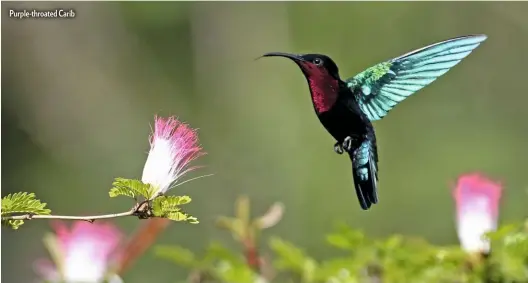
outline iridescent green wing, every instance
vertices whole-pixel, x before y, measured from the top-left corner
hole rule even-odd
[[[487,38],[485,35],[469,35],[448,40],[430,45],[408,53],[399,57],[373,66],[352,78],[346,80],[347,85],[353,92],[361,110],[366,114],[371,121],[379,120],[385,116],[394,106],[422,88],[428,85],[448,71],[467,56]]]

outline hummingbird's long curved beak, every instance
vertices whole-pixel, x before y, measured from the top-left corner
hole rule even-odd
[[[269,52],[271,53],[266,53],[256,59],[255,60],[259,59],[263,57],[283,57],[288,58],[294,61],[304,61],[304,60],[300,55],[288,53],[278,52]]]

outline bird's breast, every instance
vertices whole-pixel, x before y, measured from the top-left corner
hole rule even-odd
[[[352,136],[357,135],[361,136],[367,133],[369,125],[366,124],[360,113],[353,111],[343,103],[338,101],[327,111],[322,113],[318,113],[318,118],[327,130],[337,141],[341,142],[348,136]]]

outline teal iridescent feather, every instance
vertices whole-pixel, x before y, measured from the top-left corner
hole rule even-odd
[[[354,153],[353,160],[354,165],[358,170],[358,175],[362,181],[368,180],[368,170],[370,169],[366,167],[368,162],[373,162],[371,163],[377,162],[377,157],[371,141],[372,140],[366,139]]]
[[[472,35],[456,38],[433,44],[413,51],[391,60],[373,66],[345,82],[351,90],[362,112],[372,121],[380,120],[400,102],[422,88],[428,85],[448,71],[467,56],[487,38],[485,35]]]
[[[353,176],[355,188],[360,202],[367,203],[377,203],[378,197],[376,188],[377,188],[378,171],[377,166],[378,158],[377,151],[372,137],[363,141],[357,150],[356,150],[350,155],[352,160],[353,168]]]

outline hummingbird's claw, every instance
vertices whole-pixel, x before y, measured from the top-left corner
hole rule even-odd
[[[353,141],[351,137],[349,136],[347,136],[344,140],[342,144],[342,147],[344,151],[349,152],[351,149],[352,151],[352,143]]]
[[[336,142],[334,146],[334,151],[338,154],[340,155],[344,153],[344,151],[341,144],[338,142]]]
[[[354,143],[354,142],[358,142],[359,140],[357,137],[353,138],[351,136],[347,136],[342,143],[336,142],[336,144],[334,146],[334,150],[336,153],[341,155],[342,154],[345,152],[351,152],[352,149],[353,151]],[[367,136],[363,137],[366,138],[366,137]]]

